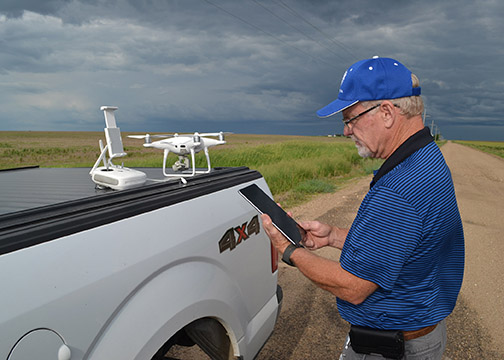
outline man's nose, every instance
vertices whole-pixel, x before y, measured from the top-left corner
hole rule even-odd
[[[352,134],[352,132],[350,127],[346,125],[344,125],[344,135],[347,136],[353,135]]]

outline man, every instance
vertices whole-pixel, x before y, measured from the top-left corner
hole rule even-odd
[[[349,230],[314,221],[300,223],[307,232],[303,248],[292,245],[273,227],[267,214],[262,216],[263,227],[285,262],[296,267],[317,285],[335,295],[341,316],[352,325],[341,359],[381,359],[385,358],[422,359],[441,359],[446,343],[446,325],[444,320],[454,308],[462,281],[464,262],[464,242],[462,226],[450,172],[440,151],[422,120],[423,104],[417,77],[396,60],[376,57],[357,62],[348,69],[343,77],[337,99],[316,113],[326,118],[342,111],[345,126],[344,133],[353,139],[361,156],[386,159],[374,176],[369,190]],[[342,250],[339,262],[320,257],[311,251],[325,246],[331,246]]]

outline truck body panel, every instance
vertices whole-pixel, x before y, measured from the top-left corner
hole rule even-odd
[[[253,358],[272,332],[280,306],[277,294],[277,272],[271,269],[271,246],[267,237],[260,227],[257,214],[238,194],[239,189],[254,182],[269,192],[266,183],[259,173],[245,168],[216,170],[189,180],[186,185],[176,181],[161,183],[152,182],[140,188],[122,191],[104,191],[81,189],[73,199],[72,190],[54,188],[59,197],[41,193],[34,194],[31,207],[26,192],[16,204],[13,184],[5,187],[0,173],[1,192],[9,192],[0,208],[0,279],[2,289],[0,323],[0,358],[16,359],[26,348],[38,349],[37,355],[42,354],[41,347],[51,347],[47,352],[52,353],[60,351],[58,338],[71,349],[71,359],[148,359],[174,334],[192,321],[201,318],[217,319],[229,333],[235,355],[248,359]],[[27,169],[18,173],[19,177],[40,182],[43,175],[49,178],[50,169]],[[60,180],[66,176],[64,170],[72,174],[65,179],[72,187],[82,180],[71,182],[73,175],[80,173],[74,169],[59,169],[55,172]]]

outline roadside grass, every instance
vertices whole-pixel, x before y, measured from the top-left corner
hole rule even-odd
[[[267,143],[268,137],[262,136],[260,141],[240,144],[230,140],[230,146],[226,145],[210,149],[211,166],[216,167],[226,167],[245,166],[257,170],[263,175],[276,199],[286,207],[290,207],[305,201],[313,195],[325,192],[333,192],[339,186],[349,179],[369,174],[380,166],[382,160],[364,159],[359,156],[352,141],[344,139],[317,137],[284,137],[282,142],[274,136],[270,136],[272,143]],[[132,158],[137,152],[131,150],[132,159],[127,164],[132,167],[162,167],[162,161],[161,151],[157,151],[155,157],[149,156]],[[206,167],[206,160],[203,154],[196,154],[196,167]],[[171,164],[177,159],[174,154],[170,154],[167,164]]]
[[[99,155],[98,140],[101,138],[105,140],[103,133],[93,132],[34,132],[0,131],[0,169],[37,165],[43,167],[85,167],[93,163],[93,159]]]
[[[479,141],[453,141],[456,143],[468,146],[482,151],[491,154],[504,158],[504,142]]]
[[[245,166],[257,170],[263,175],[276,199],[286,207],[293,206],[308,199],[315,194],[332,192],[350,179],[370,174],[381,165],[382,160],[364,159],[359,156],[352,141],[345,138],[336,138],[305,136],[289,136],[232,134],[226,138],[227,144],[210,149],[211,167],[224,167]],[[0,169],[38,165],[42,167],[92,167],[99,155],[98,139],[105,141],[103,133],[97,132],[0,132]],[[116,165],[122,162],[129,167],[162,167],[162,151],[143,147],[141,141],[127,138],[128,133],[123,133],[123,144],[128,156],[117,160]],[[206,167],[206,160],[203,153],[198,153],[196,157],[196,167]],[[177,159],[176,154],[170,154],[166,165],[171,166]]]

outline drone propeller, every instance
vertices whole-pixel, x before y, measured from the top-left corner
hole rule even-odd
[[[154,135],[146,134],[144,135],[128,135],[129,138],[139,139],[154,138],[165,138],[174,136],[172,135]]]
[[[171,136],[176,137],[178,136],[183,137],[189,137],[193,136],[198,135],[202,137],[214,136],[218,136],[232,134],[234,133],[230,132],[222,132],[206,133],[202,133],[197,132],[193,133],[175,133],[172,135],[163,135],[169,137]]]
[[[225,135],[232,134],[232,132],[216,132],[214,133],[200,133],[199,135],[204,137],[207,136],[220,136]]]
[[[233,134],[232,132],[222,132],[206,133],[202,133],[196,132],[192,134],[174,134],[175,137],[178,136],[194,137],[194,141],[199,142],[202,136],[203,137],[211,137],[218,136],[220,141],[224,141],[224,135]]]
[[[152,140],[150,139],[155,138],[164,138],[173,136],[171,135],[154,135],[147,134],[143,135],[128,135],[129,138],[140,139],[145,139],[145,144],[151,144]]]
[[[202,136],[203,137],[214,136],[218,136],[220,141],[224,141],[224,135],[231,134],[233,132],[224,132],[204,133],[200,133],[196,132],[192,134],[179,134],[177,133],[171,134],[149,135],[151,134],[139,135],[128,135],[129,138],[140,139],[145,139],[145,143],[148,144],[152,143],[152,139],[155,138],[182,137],[193,137],[194,141],[199,143]]]

